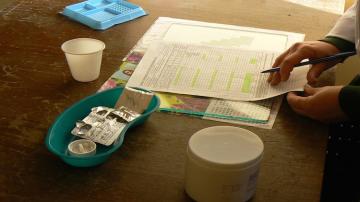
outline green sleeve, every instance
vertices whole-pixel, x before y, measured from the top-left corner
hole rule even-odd
[[[350,84],[342,88],[339,95],[339,103],[341,108],[346,115],[353,121],[360,121],[360,75],[357,75],[350,83]],[[351,42],[338,37],[332,36],[328,36],[321,40],[320,41],[326,42],[331,44],[338,48],[341,52],[351,51],[355,50],[355,44]]]
[[[351,120],[352,121],[360,121],[360,75],[357,75],[350,84],[342,88],[339,95],[339,102],[340,106],[343,111]]]
[[[326,36],[325,38],[320,40],[321,41],[329,43],[335,46],[336,47],[341,51],[339,52],[354,51],[355,49],[355,45],[354,43],[338,37],[332,36]]]

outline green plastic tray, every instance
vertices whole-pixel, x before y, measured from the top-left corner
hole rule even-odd
[[[119,149],[123,142],[127,130],[133,128],[133,127],[143,123],[151,114],[158,109],[160,102],[158,97],[154,95],[146,111],[139,117],[127,125],[121,133],[119,139],[112,146],[105,146],[97,144],[96,154],[92,156],[82,157],[70,156],[67,152],[67,147],[70,142],[79,138],[71,134],[71,131],[75,126],[76,121],[81,120],[88,115],[93,107],[99,106],[114,107],[120,95],[123,91],[123,87],[118,87],[98,93],[85,98],[76,103],[67,109],[58,117],[49,130],[45,142],[47,149],[59,157],[65,162],[70,165],[78,167],[91,167],[102,163],[110,157],[112,153]]]

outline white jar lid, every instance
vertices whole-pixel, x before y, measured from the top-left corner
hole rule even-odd
[[[244,168],[252,165],[256,163],[261,159],[264,148],[263,142],[261,140],[257,135],[245,129],[229,126],[216,126],[203,129],[197,132],[190,138],[188,148],[188,155],[201,164],[213,167],[213,166],[223,168]]]

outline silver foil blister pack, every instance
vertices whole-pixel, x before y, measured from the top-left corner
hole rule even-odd
[[[129,88],[125,88],[116,105],[116,109],[111,108],[102,106],[92,108],[90,114],[80,121],[77,121],[75,128],[70,132],[74,135],[83,138],[88,139],[100,144],[108,146],[114,143],[119,137],[121,133],[128,123],[132,121],[141,115],[146,109],[151,100],[153,93],[144,92],[142,91]]]

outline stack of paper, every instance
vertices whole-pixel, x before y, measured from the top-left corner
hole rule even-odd
[[[277,54],[285,50],[294,43],[303,40],[305,35],[301,34],[252,28],[201,22],[169,18],[159,18],[125,58],[120,68],[103,86],[101,90],[119,85],[124,85],[132,74],[128,85],[142,87],[156,91],[161,100],[160,110],[182,113],[198,116],[207,119],[250,125],[266,128],[271,128],[273,124],[281,103],[282,96],[248,103],[246,100],[256,100],[275,96],[291,90],[302,88],[304,77],[296,77],[290,82],[294,85],[280,85],[274,88],[265,82],[268,75],[260,74],[260,70],[271,67],[273,61]],[[298,70],[306,71],[304,67]]]

